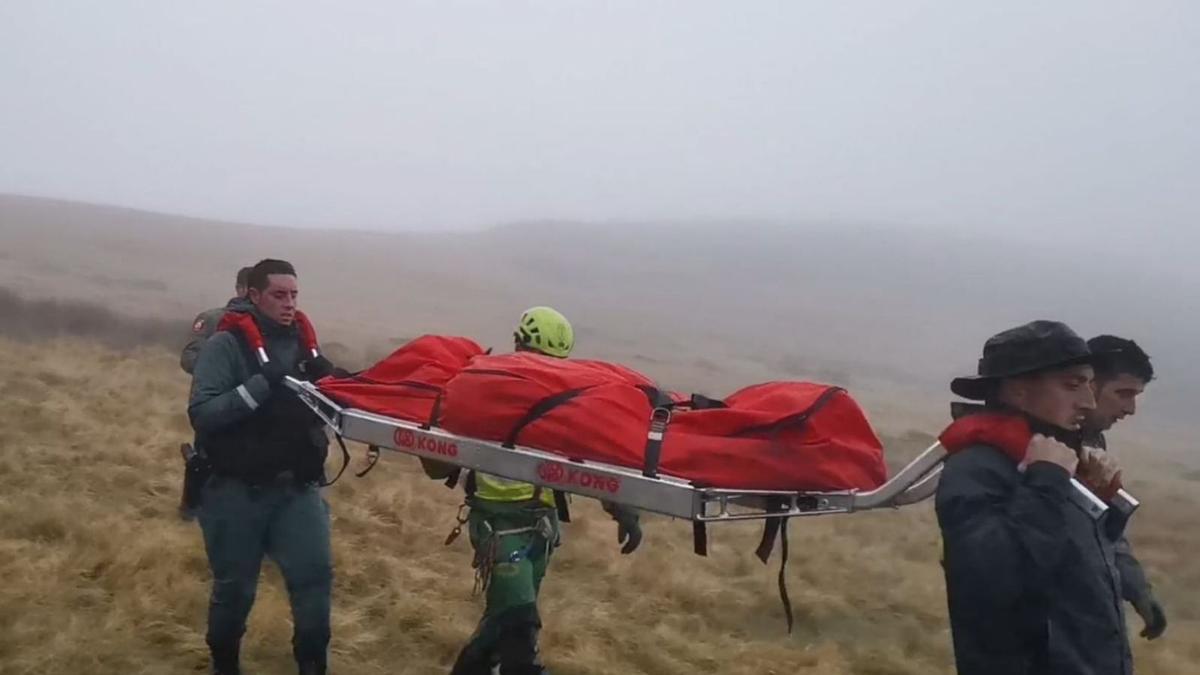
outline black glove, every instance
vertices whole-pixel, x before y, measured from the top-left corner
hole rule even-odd
[[[621,554],[629,554],[633,552],[639,547],[643,537],[640,525],[638,512],[634,509],[616,504],[604,503],[602,508],[611,515],[618,525],[617,540],[619,544],[623,544]]]
[[[300,372],[311,382],[316,382],[321,378],[336,374],[336,371],[341,370],[335,367],[329,360],[322,356],[318,356],[307,360],[300,364]]]
[[[1152,596],[1148,596],[1140,602],[1134,604],[1134,608],[1144,621],[1145,626],[1140,635],[1148,640],[1153,640],[1161,636],[1166,631],[1167,623],[1163,606]]]
[[[289,374],[289,369],[277,360],[273,359],[261,366],[261,372],[269,384],[273,387],[279,384],[286,375]]]

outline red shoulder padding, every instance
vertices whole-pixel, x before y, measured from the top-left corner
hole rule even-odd
[[[239,332],[246,340],[261,362],[265,363],[268,358],[265,348],[265,342],[260,329],[256,322],[253,314],[243,311],[230,310],[224,313],[217,327],[217,331]],[[295,315],[295,319],[302,347],[307,351],[310,356],[318,356],[319,348],[315,330],[310,320],[303,312],[297,311]]]
[[[985,412],[968,415],[956,420],[945,429],[939,437],[940,444],[950,453],[958,452],[974,445],[986,445],[1000,450],[1019,464],[1023,461],[1032,436],[1032,432],[1027,421],[1017,415]]]

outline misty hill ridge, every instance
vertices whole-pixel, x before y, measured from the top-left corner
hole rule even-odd
[[[988,240],[922,229],[897,230],[875,225],[769,223],[752,221],[648,224],[527,221],[476,232],[430,233],[328,231],[256,226],[47,199],[0,194],[0,285],[31,298],[51,296],[97,302],[134,316],[187,317],[228,297],[233,269],[265,256],[285,257],[298,264],[307,307],[341,340],[356,343],[433,332],[456,332],[504,346],[513,315],[533,304],[557,304],[578,323],[581,351],[591,356],[660,364],[684,384],[722,386],[800,373],[782,364],[802,364],[800,371],[836,371],[918,387],[943,400],[948,377],[974,367],[980,343],[995,331],[1034,318],[1061,318],[1086,335],[1103,332],[1130,334],[1148,347],[1160,370],[1147,411],[1187,419],[1200,370],[1189,354],[1200,337],[1194,314],[1177,311],[1184,289],[1158,281],[1150,268],[1141,275],[1111,273],[1091,257],[995,239]],[[701,373],[700,363],[717,365],[719,373]]]

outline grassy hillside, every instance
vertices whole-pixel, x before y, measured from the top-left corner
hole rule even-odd
[[[37,343],[0,338],[0,481],[0,666],[2,673],[137,673],[198,672],[207,664],[203,635],[208,576],[198,529],[175,515],[180,476],[177,445],[190,437],[182,406],[188,384],[171,353],[157,346],[121,351],[73,338]],[[578,500],[544,591],[544,655],[556,675],[838,673],[867,675],[948,673],[952,671],[935,525],[928,504],[894,512],[821,518],[793,523],[789,581],[798,619],[794,635],[787,635],[775,590],[775,567],[765,568],[751,555],[759,532],[751,525],[714,527],[711,557],[694,557],[687,523],[650,518],[644,548],[628,558],[618,555],[614,527],[593,504]],[[478,618],[482,602],[473,596],[467,542],[443,547],[460,495],[424,478],[414,461],[395,457],[361,480],[348,476],[327,491],[334,515],[336,570],[333,671],[342,674],[443,673]],[[1200,532],[1195,528],[1200,472],[1135,460],[1133,486],[1148,504],[1135,525],[1134,542],[1167,604],[1173,622],[1166,638],[1153,645],[1137,640],[1139,673],[1179,675],[1200,662]],[[290,673],[290,616],[278,573],[268,565],[251,621],[245,656],[249,673]],[[929,440],[920,434],[885,429],[895,459],[913,452]]]

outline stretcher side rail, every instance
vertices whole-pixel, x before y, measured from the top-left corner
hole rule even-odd
[[[721,489],[696,486],[686,480],[666,475],[646,478],[640,470],[571,458],[527,447],[506,447],[499,443],[464,437],[439,429],[356,409],[343,408],[322,394],[314,385],[288,377],[285,383],[336,433],[346,439],[381,448],[518,480],[565,492],[605,500],[672,517],[704,522],[755,520],[783,517],[827,515],[912,504],[931,496],[937,480],[930,487],[929,475],[936,472],[946,452],[936,443],[882,486],[872,491],[851,490],[818,492]]]

